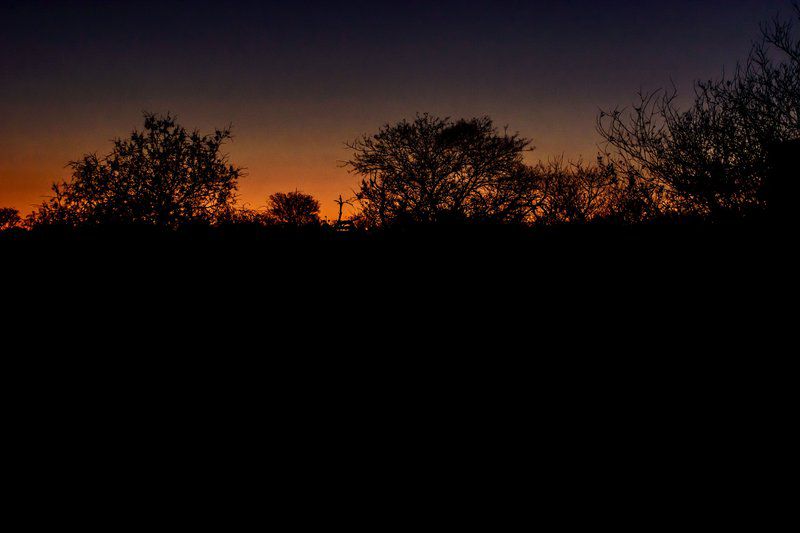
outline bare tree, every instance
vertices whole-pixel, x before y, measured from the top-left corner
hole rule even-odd
[[[134,131],[128,139],[116,139],[111,154],[103,157],[91,153],[71,163],[72,176],[70,181],[53,185],[54,196],[34,213],[32,223],[98,224],[129,223],[172,227],[189,222],[214,222],[227,213],[235,201],[235,192],[242,169],[229,164],[226,156],[221,151],[225,142],[231,139],[230,129],[217,130],[209,135],[201,135],[197,130],[190,132],[176,123],[176,117],[145,114],[144,131]]]
[[[800,36],[795,30],[795,24],[800,18],[800,6],[793,3],[794,19],[786,19],[779,16],[762,26],[762,40],[755,44],[745,64],[739,67],[735,76],[727,84],[713,83],[702,84],[703,88],[729,107],[737,109],[746,127],[762,146],[800,138]]]
[[[731,78],[697,83],[693,103],[685,111],[678,108],[676,91],[658,91],[640,95],[640,101],[630,109],[602,112],[598,120],[598,130],[607,143],[607,156],[642,190],[649,191],[650,199],[660,201],[659,209],[664,212],[691,213],[706,215],[714,219],[743,216],[763,206],[761,190],[769,169],[768,157],[770,146],[800,137],[800,42],[795,35],[793,23],[777,18],[772,24],[763,26],[763,40],[754,46],[745,64],[739,67]],[[795,15],[800,18],[800,11],[795,5]]]
[[[353,206],[352,199],[344,200],[342,196],[343,195],[339,195],[338,200],[335,201],[338,207],[338,213],[336,225],[341,225],[342,223],[344,206],[346,205]]]
[[[627,116],[618,110],[601,115],[599,128],[610,149],[607,155],[628,175],[666,192],[664,205],[660,206],[662,210],[709,215],[715,219],[753,207],[760,184],[758,170],[764,165],[759,157],[746,157],[752,146],[750,133],[745,130],[740,116],[722,105],[699,87],[690,111],[682,112],[675,104],[676,94],[662,91],[641,95],[641,100]]]
[[[300,227],[304,226],[315,225],[319,223],[319,218],[320,204],[313,196],[297,191],[286,193],[277,193],[270,196],[268,204],[267,217],[270,222],[282,225]]]
[[[488,117],[454,121],[423,114],[411,122],[405,121],[385,126],[375,135],[362,137],[347,145],[355,152],[346,165],[354,173],[363,177],[356,197],[366,221],[375,226],[406,222],[422,223],[457,220],[523,221],[533,212],[533,176],[523,164],[523,154],[529,149],[530,141],[508,132],[499,133]]]

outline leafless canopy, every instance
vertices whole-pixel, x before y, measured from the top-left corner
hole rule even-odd
[[[763,27],[763,39],[754,46],[747,61],[729,78],[698,83],[695,88],[694,100],[686,111],[679,108],[675,90],[641,94],[639,102],[630,109],[600,113],[598,130],[606,142],[607,154],[624,174],[646,185],[647,190],[663,192],[661,210],[697,213],[714,217],[741,216],[761,207],[759,193],[769,167],[768,156],[770,146],[800,137],[800,44],[792,22],[778,18]],[[800,18],[800,11],[795,5],[795,19]]]

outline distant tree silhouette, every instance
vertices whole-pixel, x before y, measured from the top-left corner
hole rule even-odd
[[[0,208],[0,231],[11,229],[17,227],[21,223],[21,219],[18,210],[11,208]]]
[[[320,204],[313,196],[297,191],[292,192],[272,194],[269,198],[267,213],[267,220],[272,223],[282,225],[299,227],[319,224],[319,218]]]
[[[71,163],[72,176],[70,181],[53,185],[54,196],[38,208],[32,218],[33,224],[89,224],[130,223],[172,227],[191,222],[214,222],[229,212],[234,202],[238,179],[243,170],[229,164],[226,156],[221,153],[222,145],[231,138],[230,129],[217,130],[209,135],[201,135],[197,130],[190,132],[178,124],[175,117],[168,114],[164,116],[147,113],[143,131],[134,131],[128,139],[116,139],[111,154],[103,157],[91,153]]]
[[[523,163],[523,155],[531,142],[515,134],[499,133],[488,117],[454,121],[423,114],[411,122],[405,121],[385,126],[375,135],[362,137],[347,146],[353,150],[353,156],[346,164],[350,171],[361,176],[362,181],[356,196],[364,218],[370,225],[379,226],[400,222],[422,223],[461,220],[522,221],[531,215],[534,207],[535,177]]]
[[[338,198],[335,202],[338,207],[338,214],[337,218],[336,225],[341,225],[343,221],[343,217],[344,207],[346,205],[353,206],[352,199],[344,200],[341,193]]]
[[[660,201],[662,211],[707,215],[714,219],[741,217],[764,206],[759,192],[769,171],[769,146],[800,137],[800,45],[791,22],[776,19],[772,24],[763,26],[763,40],[754,46],[745,64],[740,66],[731,78],[697,83],[694,101],[686,111],[678,108],[676,91],[659,91],[640,95],[640,101],[630,111],[616,110],[601,113],[597,128],[607,144],[608,154],[622,173],[639,183],[638,188],[650,194],[649,201]],[[795,6],[796,16],[800,17],[800,10]]]

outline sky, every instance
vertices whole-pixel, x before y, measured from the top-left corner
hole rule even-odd
[[[161,0],[0,0],[0,207],[14,207],[27,214],[48,195],[50,184],[70,176],[64,165],[88,152],[109,153],[112,139],[142,127],[142,112],[174,112],[185,127],[207,131],[232,124],[235,140],[226,148],[233,163],[248,169],[240,184],[240,203],[261,209],[272,192],[301,190],[319,198],[325,215],[335,219],[337,195],[350,195],[360,181],[340,165],[349,155],[345,142],[421,112],[460,119],[488,115],[498,124],[533,140],[532,161],[554,157],[594,159],[599,141],[594,125],[599,110],[632,104],[638,91],[675,85],[682,94],[690,93],[694,80],[716,78],[733,69],[759,35],[759,23],[791,8],[789,0],[465,0],[329,1]]]

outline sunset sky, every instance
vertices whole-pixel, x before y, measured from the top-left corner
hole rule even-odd
[[[683,94],[690,92],[692,80],[721,76],[724,67],[730,72],[759,34],[759,23],[790,7],[789,0],[618,0],[300,1],[0,0],[0,207],[11,206],[27,213],[48,194],[50,183],[69,176],[64,164],[88,152],[108,153],[111,139],[142,125],[142,111],[174,112],[184,126],[206,130],[233,123],[235,141],[228,148],[233,162],[249,169],[240,186],[241,202],[257,209],[270,193],[299,189],[316,196],[323,204],[323,215],[335,216],[335,197],[350,193],[358,182],[337,163],[349,157],[344,142],[421,111],[458,118],[486,115],[535,141],[531,160],[559,155],[594,159],[598,138],[594,129],[598,109],[631,104],[640,88],[647,90],[675,83]]]

